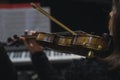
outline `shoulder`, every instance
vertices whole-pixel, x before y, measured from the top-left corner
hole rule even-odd
[[[95,59],[83,59],[85,58],[79,60],[75,60],[73,64],[74,66],[75,67],[79,69],[79,68],[83,70],[85,69],[86,71],[88,68],[88,72],[89,71],[98,70],[96,71],[100,70],[98,71],[102,70],[101,71],[105,70],[106,72],[107,68],[107,65],[103,64],[105,63],[102,63]]]
[[[108,70],[105,64],[99,63],[99,61],[95,60],[85,59],[81,59],[79,60],[75,60],[71,67],[68,71],[69,73],[67,74],[74,75],[74,78],[77,74],[79,76],[76,76],[82,79],[82,80],[86,80],[90,79],[95,80],[111,80],[109,79],[110,77],[108,74]]]

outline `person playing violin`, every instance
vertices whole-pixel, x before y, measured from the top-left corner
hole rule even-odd
[[[38,74],[40,78],[40,80],[120,80],[120,47],[120,0],[113,0],[113,5],[112,9],[110,13],[109,27],[110,35],[112,36],[113,40],[113,50],[108,56],[100,58],[97,57],[93,58],[82,58],[78,60],[73,61],[73,62],[69,68],[67,68],[66,73],[63,75],[62,76],[58,74],[56,70],[53,67],[49,61],[46,55],[45,56],[44,47],[42,46],[35,42],[37,41],[30,39],[32,40],[26,40],[25,37],[20,38],[24,41],[24,43],[25,45],[31,53],[31,57],[33,65],[34,65],[35,69]]]

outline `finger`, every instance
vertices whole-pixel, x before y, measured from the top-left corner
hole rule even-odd
[[[31,35],[33,35],[37,33],[35,30],[31,30],[33,31],[30,31]]]
[[[33,47],[37,45],[38,45],[34,40],[30,40],[29,43],[29,47]]]
[[[23,42],[26,47],[29,47],[29,44],[25,38],[26,37],[20,37],[20,38]]]
[[[35,46],[33,45],[35,44],[31,43],[29,44],[31,48]]]
[[[24,35],[27,36],[29,31],[29,30],[26,29],[24,32]]]

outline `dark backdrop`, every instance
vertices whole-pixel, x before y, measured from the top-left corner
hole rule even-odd
[[[52,13],[51,11],[52,16],[53,16],[73,30],[75,31],[77,30],[81,30],[85,31],[89,33],[94,32],[96,34],[101,34],[105,32],[108,32],[108,24],[109,14],[108,16],[111,6],[111,4],[110,3],[98,2],[87,2],[78,0],[74,1],[68,1],[62,0],[58,1],[52,0],[53,2],[51,6],[51,9]],[[65,30],[56,24],[57,23],[52,22],[51,25],[52,23],[52,32],[65,31]]]

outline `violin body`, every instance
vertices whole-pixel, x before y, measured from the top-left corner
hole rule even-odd
[[[105,50],[107,48],[107,44],[106,40],[102,37],[94,35],[88,34],[89,33],[79,32],[78,35],[69,35],[71,34],[65,35],[61,35],[53,33],[37,32],[31,35],[25,35],[26,39],[28,39],[28,40],[32,38],[32,39],[34,38],[37,42],[39,44],[45,47],[53,49],[61,52],[70,53],[79,54],[85,56],[87,55],[88,51],[92,50],[93,51],[98,53]],[[15,40],[12,41],[18,41],[19,39],[19,38]]]
[[[103,40],[105,39],[99,36],[93,35],[85,35],[79,36],[78,34],[78,36],[73,44],[76,45],[80,45],[87,48],[95,50],[99,50],[97,51],[102,50],[104,50],[106,48],[106,44],[107,45],[105,40]]]
[[[50,34],[41,32],[39,32],[36,38],[37,39],[35,40],[42,41],[58,45],[63,46],[69,47],[67,46],[71,47],[69,46],[79,46],[79,45],[84,47],[87,48],[95,50],[99,50],[97,51],[101,50],[104,50],[105,49],[107,45],[105,39],[102,37],[94,35],[86,34],[81,35],[77,35],[73,36],[75,35],[60,36],[54,34]]]
[[[38,32],[36,36],[36,39],[38,43],[46,47],[62,52],[73,53],[78,54],[82,54],[82,56],[84,52],[84,54],[91,50],[98,53],[105,50],[107,48],[107,44],[106,40],[102,37],[95,35],[94,35],[83,33],[76,35],[63,35],[65,36],[61,35],[63,36],[60,35],[48,33]]]

